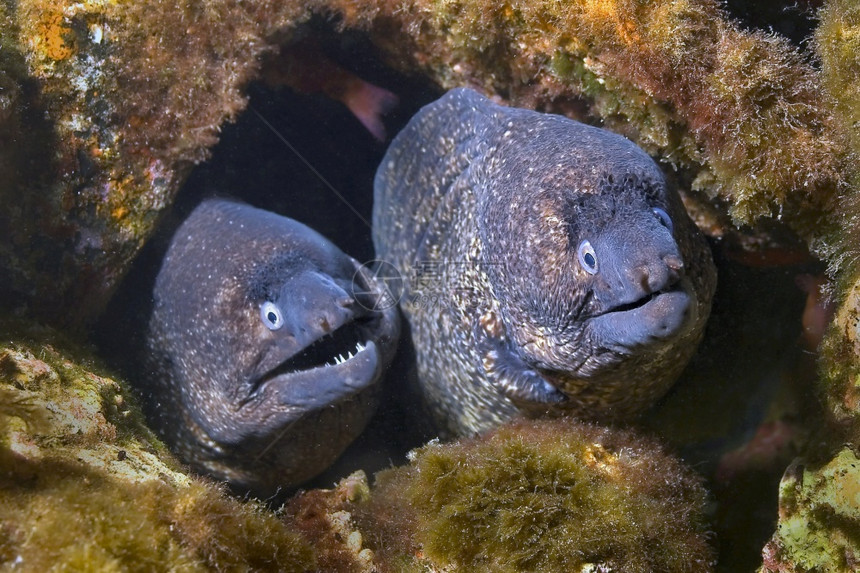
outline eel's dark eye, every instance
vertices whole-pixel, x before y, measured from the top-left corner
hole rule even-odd
[[[279,329],[284,325],[284,320],[280,309],[276,304],[266,300],[261,306],[260,312],[262,321],[267,328],[274,331]]]
[[[665,210],[656,206],[655,208],[652,208],[652,212],[657,216],[663,226],[665,226],[671,234],[673,231],[673,223],[671,218]]]
[[[597,271],[597,260],[595,252],[593,248],[588,240],[583,240],[578,247],[578,260],[583,269],[588,273],[594,275]]]

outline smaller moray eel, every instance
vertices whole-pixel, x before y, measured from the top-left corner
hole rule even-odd
[[[456,89],[421,109],[393,141],[376,174],[372,233],[378,257],[396,266],[408,278],[401,306],[411,328],[422,392],[443,433],[466,434],[489,429],[513,417],[569,414],[607,422],[639,414],[665,393],[692,356],[703,334],[717,280],[709,247],[685,211],[677,191],[668,187],[661,171],[647,154],[622,136],[559,116],[496,105],[472,90]]]
[[[400,327],[396,308],[375,311],[375,302],[385,289],[354,260],[316,232],[294,220],[233,201],[213,199],[202,202],[176,231],[157,277],[147,340],[148,361],[153,379],[145,400],[156,426],[169,445],[193,468],[263,496],[302,483],[326,469],[364,428],[376,406],[376,386],[393,355]]]

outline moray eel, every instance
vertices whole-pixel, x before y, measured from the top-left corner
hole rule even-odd
[[[199,471],[227,481],[238,488],[264,495],[299,484],[326,469],[363,429],[376,407],[376,386],[393,354],[399,332],[397,308],[375,309],[384,286],[370,276],[360,265],[319,234],[296,221],[240,203],[214,199],[201,203],[176,231],[157,276],[147,341],[148,358],[153,382],[144,398],[156,427],[181,458]]]
[[[376,174],[372,233],[378,257],[395,265],[406,278],[401,305],[411,329],[421,391],[443,434],[464,435],[489,429],[513,417],[569,414],[604,421],[622,420],[640,413],[667,391],[690,358],[702,336],[716,283],[716,273],[708,246],[652,158],[622,136],[555,115],[499,106],[469,89],[455,89],[420,110],[392,142]]]

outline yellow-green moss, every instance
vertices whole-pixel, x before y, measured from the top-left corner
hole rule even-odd
[[[819,14],[820,23],[815,33],[815,48],[821,59],[824,86],[834,99],[836,112],[841,118],[842,131],[851,138],[853,148],[855,152],[860,151],[860,133],[856,128],[860,119],[860,85],[856,80],[860,75],[860,5],[854,0],[831,0],[825,3]]]
[[[313,552],[302,537],[277,516],[259,504],[234,500],[220,487],[197,482],[182,486],[159,479],[127,483],[81,464],[59,464],[44,460],[34,464],[5,458],[0,501],[0,518],[5,534],[5,543],[0,546],[0,565],[30,571],[239,571],[262,570],[301,572],[313,569]]]
[[[51,330],[18,322],[0,321],[0,569],[35,571],[239,571],[244,570],[307,571],[314,567],[313,551],[294,527],[258,502],[243,502],[230,496],[224,488],[188,475],[142,422],[143,418],[124,382],[111,378],[85,350]]]
[[[820,346],[820,387],[832,422],[837,426],[839,437],[860,444],[860,275],[843,276],[841,280],[840,304]]]
[[[626,431],[607,429],[567,420],[514,423],[484,437],[447,444],[432,443],[414,452],[410,466],[383,474],[372,496],[370,515],[375,517],[374,525],[364,528],[377,535],[368,542],[393,563],[411,562],[416,568],[424,558],[437,570],[510,572],[523,571],[562,572],[609,570],[631,572],[709,571],[713,553],[706,540],[703,512],[706,495],[697,477],[653,443]],[[395,540],[411,533],[413,539],[397,544]]]

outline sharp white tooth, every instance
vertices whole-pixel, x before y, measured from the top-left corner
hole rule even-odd
[[[365,348],[365,346],[360,342],[358,342],[356,346],[356,353],[363,351]]]

